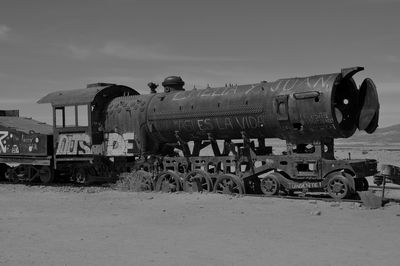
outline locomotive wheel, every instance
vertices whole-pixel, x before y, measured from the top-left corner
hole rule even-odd
[[[183,185],[184,187],[184,191],[189,192],[210,192],[213,190],[212,186],[212,182],[211,178],[209,174],[203,170],[195,169],[197,170],[195,170],[191,172],[185,177]]]
[[[244,186],[240,178],[235,175],[231,174],[224,174],[220,176],[219,175],[215,183],[214,187],[214,191],[215,193],[224,194],[244,194],[245,192]]]
[[[169,170],[164,172],[163,172],[158,175],[156,180],[155,191],[170,192],[175,192],[180,191],[181,185],[179,176],[176,172]]]
[[[335,174],[328,182],[327,189],[330,196],[335,199],[338,200],[342,199],[346,197],[350,194],[350,186],[348,180],[343,176],[339,174]]]
[[[136,192],[149,191],[151,191],[153,189],[153,185],[152,174],[146,171],[142,170],[138,170],[138,171],[132,173],[134,176],[130,184],[130,189]]]
[[[5,176],[6,179],[12,182],[17,183],[19,180],[15,172],[14,168],[10,168],[12,167],[8,168],[4,176]]]
[[[43,184],[47,184],[51,183],[54,179],[53,173],[52,172],[49,166],[44,166],[40,169],[39,174],[40,180]]]
[[[76,171],[75,175],[75,179],[76,183],[81,184],[87,184],[88,180],[87,177],[87,173],[85,169],[84,168],[80,168]]]
[[[261,189],[261,191],[266,195],[274,195],[278,194],[280,189],[279,174],[275,173],[270,173],[272,174],[269,174],[261,180],[261,185],[260,183]]]

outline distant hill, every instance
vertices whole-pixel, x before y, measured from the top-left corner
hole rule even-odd
[[[358,143],[381,144],[400,144],[400,124],[382,128],[378,128],[374,133],[370,134],[368,134],[364,131],[358,131],[351,137],[347,139],[339,139],[338,138],[337,143]]]

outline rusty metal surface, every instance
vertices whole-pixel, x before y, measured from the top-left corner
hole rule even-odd
[[[55,106],[72,105],[87,104],[93,102],[97,95],[103,93],[105,97],[109,96],[111,89],[112,93],[120,96],[124,93],[132,95],[137,95],[138,93],[133,89],[126,86],[117,85],[113,84],[108,84],[106,85],[101,83],[99,84],[103,86],[89,86],[88,88],[69,90],[57,91],[49,94],[45,96],[38,101],[39,104],[46,103],[50,103]]]
[[[161,93],[152,98],[147,109],[147,124],[150,134],[155,139],[167,142],[176,142],[176,131],[185,140],[205,140],[211,136],[217,139],[241,139],[243,131],[251,138],[271,138],[275,137],[296,142],[305,142],[323,137],[332,138],[346,138],[353,135],[358,125],[360,111],[363,119],[369,125],[373,123],[371,115],[377,117],[378,110],[376,110],[377,94],[368,89],[366,95],[359,104],[359,89],[351,76],[363,68],[351,68],[340,73],[326,74],[300,78],[281,79],[276,81],[245,85],[238,85],[198,90]]]
[[[148,142],[147,131],[147,111],[150,100],[158,94],[151,94],[149,95],[141,95],[122,97],[117,97],[110,102],[105,113],[105,140],[107,144],[106,154],[110,156],[123,156],[137,154],[142,150],[143,151],[152,150],[152,148],[158,140],[154,139],[150,142]],[[111,145],[112,141],[119,145]]]
[[[51,135],[53,130],[52,126],[45,123],[30,118],[20,117],[0,116],[0,130],[15,130],[20,131],[26,133],[33,132],[46,135]]]
[[[379,111],[380,105],[378,100],[378,96],[375,84],[371,79],[365,79],[362,84],[360,88],[360,92],[359,96],[360,102],[360,112],[358,126],[359,130],[366,130],[367,128],[371,128],[376,129],[378,125],[378,120],[374,121],[374,117]]]
[[[235,85],[199,90],[195,89],[188,91],[174,91],[167,93],[121,97],[116,98],[110,102],[105,113],[105,132],[122,135],[126,133],[134,133],[129,138],[130,142],[133,137],[137,146],[134,152],[156,152],[158,148],[163,148],[163,143],[173,143],[185,141],[203,141],[213,139],[242,139],[244,135],[249,138],[280,138],[293,143],[305,143],[326,138],[346,138],[352,136],[359,125],[360,117],[368,124],[366,130],[369,134],[374,131],[373,125],[377,124],[379,117],[379,109],[373,108],[378,101],[376,90],[363,89],[365,95],[359,99],[359,90],[352,76],[363,69],[359,67],[344,69],[338,73],[316,75],[307,77],[280,79],[275,81],[244,85]],[[368,78],[363,84],[374,84]]]
[[[15,117],[19,117],[19,110],[0,110],[0,117],[3,116]]]
[[[31,156],[35,155],[42,156],[50,155],[52,143],[52,126],[46,124],[32,119],[16,117],[0,117],[0,156],[8,155],[19,156]]]
[[[4,156],[0,155],[0,163],[11,164],[24,164],[41,165],[50,166],[51,164],[51,157],[47,157],[45,155],[42,159],[42,157],[35,156],[33,157],[25,156]]]

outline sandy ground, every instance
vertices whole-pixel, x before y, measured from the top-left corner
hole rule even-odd
[[[244,197],[211,194],[183,193],[170,194],[160,193],[141,193],[116,191],[109,188],[86,188],[30,186],[1,184],[0,189],[0,265],[227,265],[375,265],[400,265],[400,205],[392,203],[382,209],[368,210],[356,203],[337,203]]]

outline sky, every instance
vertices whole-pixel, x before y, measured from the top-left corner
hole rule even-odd
[[[20,115],[51,123],[51,105],[40,105],[35,102],[50,92],[59,90],[83,88],[89,83],[100,82],[109,82],[127,85],[143,93],[149,93],[147,83],[151,81],[160,84],[165,77],[178,74],[185,80],[187,89],[215,86],[223,86],[227,83],[240,84],[256,83],[262,80],[271,81],[281,78],[339,72],[343,67],[364,66],[366,70],[355,75],[358,86],[366,76],[372,78],[376,84],[381,104],[380,126],[384,127],[400,123],[400,0],[304,0],[300,1],[274,0],[101,0],[0,0],[0,109],[20,109]]]

